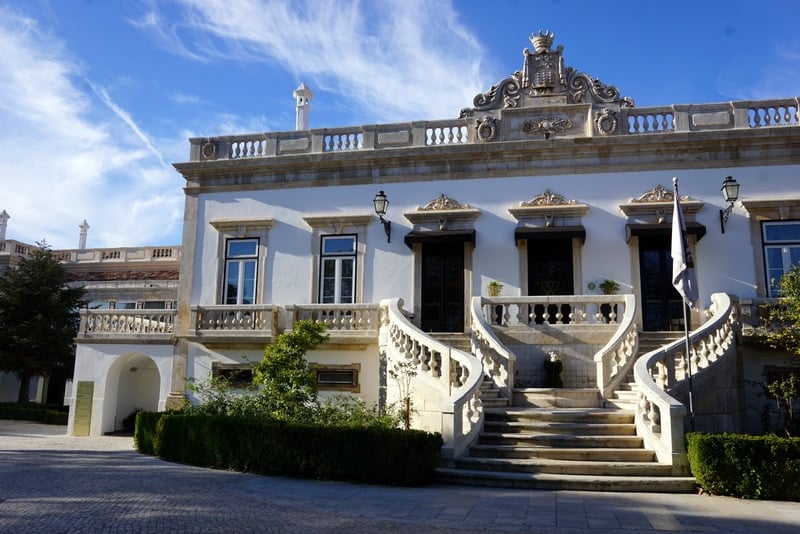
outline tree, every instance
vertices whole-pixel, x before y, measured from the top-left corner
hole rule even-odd
[[[781,299],[779,307],[768,307],[766,322],[769,327],[768,341],[771,346],[789,351],[800,356],[800,265],[795,265],[784,274],[778,283]]]
[[[254,384],[261,388],[261,398],[269,405],[265,407],[274,417],[291,419],[304,410],[311,410],[316,400],[317,388],[315,375],[304,357],[306,353],[327,339],[327,324],[310,321],[298,321],[293,325],[293,330],[279,335],[274,342],[265,348],[264,355],[254,370]]]
[[[74,369],[74,342],[79,326],[79,309],[83,302],[84,291],[82,287],[68,287],[66,269],[54,256],[45,244],[37,243],[38,247],[34,249],[30,256],[22,259],[16,267],[8,269],[0,280],[0,370],[16,373],[20,381],[18,402],[26,402],[29,397],[29,381],[35,375],[69,377]]]
[[[789,368],[785,370],[777,377],[767,382],[765,388],[769,396],[775,399],[778,412],[778,429],[789,436],[796,435],[800,429],[800,420],[796,417],[795,405],[800,396],[800,335],[800,265],[795,265],[784,274],[778,283],[781,294],[781,300],[779,306],[771,306],[766,309],[767,343],[771,347],[788,351],[794,354],[793,360],[788,362]]]

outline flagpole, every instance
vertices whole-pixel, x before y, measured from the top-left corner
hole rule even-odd
[[[690,353],[689,330],[687,316],[687,307],[685,299],[682,299],[683,314],[684,322],[685,344],[685,350],[688,374],[688,395],[690,419],[690,428],[693,433],[695,430],[695,417],[693,405],[693,388],[692,365]]]
[[[684,323],[685,355],[688,379],[688,395],[691,432],[695,430],[695,418],[693,402],[693,387],[692,364],[690,352],[688,316],[687,311],[688,304],[693,306],[697,299],[696,284],[693,274],[694,263],[686,240],[685,227],[681,211],[677,177],[673,177],[674,197],[671,254],[673,258],[673,283],[681,296]]]

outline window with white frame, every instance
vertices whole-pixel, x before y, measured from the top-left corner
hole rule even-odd
[[[769,297],[780,297],[778,286],[780,279],[793,265],[800,265],[800,221],[775,221],[775,222],[762,222],[762,231],[767,285],[769,289]]]
[[[320,303],[350,304],[355,302],[357,236],[353,235],[325,235],[321,237],[319,299]]]
[[[256,295],[256,284],[258,273],[258,239],[227,239],[226,244],[225,267],[225,282],[223,302],[231,305],[254,304]]]

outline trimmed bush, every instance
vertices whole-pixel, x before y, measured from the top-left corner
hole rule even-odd
[[[67,425],[68,419],[68,407],[62,405],[27,403],[23,404],[15,403],[0,403],[0,419],[19,420],[23,420],[55,425]]]
[[[688,433],[687,437],[690,468],[698,483],[707,493],[755,499],[800,501],[800,438],[784,438],[771,435],[757,436],[734,434],[718,434]]]
[[[140,452],[157,455],[166,460],[202,466],[251,472],[260,474],[398,485],[420,485],[432,481],[440,460],[442,441],[440,434],[375,427],[317,426],[239,417],[171,414],[160,414],[155,424],[153,414],[140,414],[137,419],[136,444]]]
[[[163,412],[150,412],[140,411],[136,414],[134,436],[134,443],[136,447],[141,453],[151,455],[156,455],[158,434],[157,427],[159,420],[166,414]]]

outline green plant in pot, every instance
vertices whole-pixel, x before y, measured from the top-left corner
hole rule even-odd
[[[597,285],[602,292],[602,293],[607,295],[616,294],[620,289],[620,284],[616,281],[612,279],[605,279]]]
[[[497,280],[491,280],[487,285],[487,292],[488,296],[493,297],[499,296],[504,286],[505,285]]]
[[[496,280],[491,280],[487,285],[487,293],[489,297],[499,297],[504,286],[500,281]],[[498,325],[502,323],[502,319],[503,309],[502,305],[495,305],[493,312],[492,322]]]

